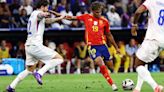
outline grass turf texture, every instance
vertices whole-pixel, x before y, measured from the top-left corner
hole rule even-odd
[[[106,81],[101,74],[88,74],[76,75],[70,74],[72,75],[45,75],[43,78],[43,86],[39,86],[33,76],[29,76],[18,85],[16,89],[16,92],[112,92],[112,90],[110,86],[108,85]],[[136,84],[137,76],[137,74],[136,73],[132,73],[126,74],[120,73],[122,74],[113,74],[111,75],[115,82],[118,86],[119,90],[118,92],[132,92],[130,91],[124,91],[122,88],[122,80],[129,78],[133,80]],[[0,92],[3,92],[6,87],[15,77],[16,76],[0,76]],[[159,84],[164,85],[164,73],[152,73],[152,75]],[[153,91],[149,85],[145,83],[144,84],[144,85],[141,92],[153,92]]]

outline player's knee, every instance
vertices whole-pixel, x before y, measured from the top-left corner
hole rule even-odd
[[[145,63],[141,60],[137,58],[136,57],[135,62],[134,68],[136,69],[138,66],[145,65]]]
[[[64,60],[62,56],[58,54],[57,53],[53,59],[60,59]]]
[[[27,66],[27,71],[32,72],[34,72],[35,68],[35,65],[31,65],[33,66]]]
[[[95,60],[95,63],[99,66],[105,65],[104,64],[103,59],[101,57],[97,57]]]

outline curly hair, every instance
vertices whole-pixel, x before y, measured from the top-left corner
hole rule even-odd
[[[36,4],[36,8],[40,8],[41,6],[45,6],[49,5],[49,2],[46,0],[37,0]]]
[[[97,1],[96,1],[92,3],[91,6],[91,10],[94,10],[103,9],[105,5],[101,2]]]

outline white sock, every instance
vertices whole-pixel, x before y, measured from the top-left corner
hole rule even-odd
[[[100,68],[98,66],[96,72],[99,73],[100,73]]]
[[[19,82],[29,75],[31,72],[26,69],[27,70],[25,70],[18,74],[18,75],[10,85],[11,88],[15,89],[15,88]]]
[[[57,65],[57,68],[58,74],[61,74],[61,65],[59,65],[61,64]]]
[[[140,91],[142,87],[143,83],[144,82],[142,78],[138,75],[137,82],[135,89]],[[145,68],[148,69],[148,65],[146,63]]]
[[[66,73],[69,74],[70,74],[70,71],[71,63],[72,62],[68,61],[66,67]]]
[[[143,66],[139,66],[136,68],[136,72],[137,71],[139,76],[145,81],[154,89],[158,86],[157,84],[152,77],[149,71]]]
[[[56,72],[56,68],[54,67],[49,70],[50,74],[55,74]]]
[[[79,67],[77,70],[77,74],[81,74],[81,71]]]
[[[142,78],[138,75],[137,83],[135,89],[139,91],[141,90],[143,82],[144,82]]]
[[[49,69],[50,69],[62,63],[63,63],[63,59],[53,59],[46,62],[49,62],[45,64],[38,72],[42,77]]]
[[[93,74],[95,74],[95,72],[96,74],[95,69],[90,69],[90,73]]]

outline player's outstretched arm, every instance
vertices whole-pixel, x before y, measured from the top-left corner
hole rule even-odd
[[[58,17],[59,16],[63,16],[59,13],[51,10],[47,11],[52,14],[53,14]]]
[[[46,18],[50,16],[50,13],[46,12],[42,13],[39,13],[37,16],[38,21],[43,20],[41,19]]]
[[[143,5],[141,5],[136,11],[134,15],[134,18],[132,22],[132,26],[131,33],[133,36],[137,36],[137,31],[138,25],[137,24],[140,17],[143,12],[147,10],[147,8]]]
[[[68,16],[68,14],[65,18],[65,19],[70,20],[77,20],[77,17],[75,16]]]
[[[46,18],[46,21],[44,21],[48,24],[51,24],[57,22],[55,21],[59,21],[65,18],[65,15],[62,15],[62,16],[55,18]]]

